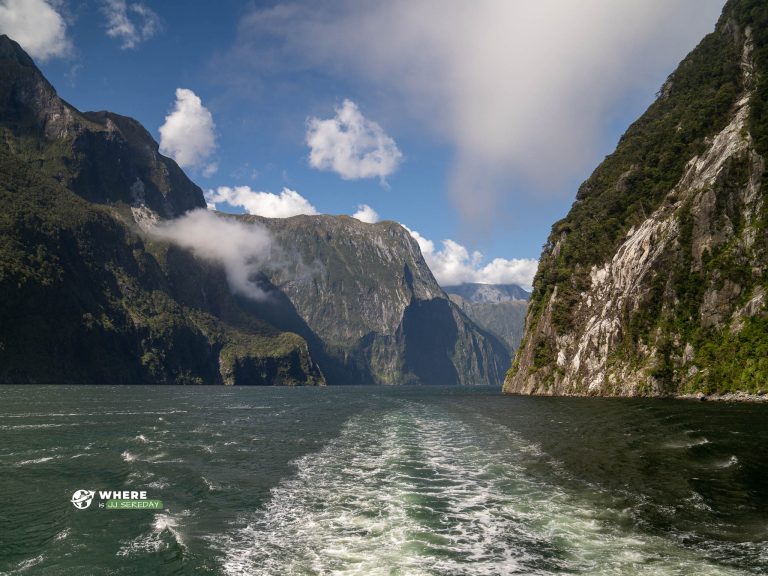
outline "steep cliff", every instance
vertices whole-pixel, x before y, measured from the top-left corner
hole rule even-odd
[[[62,100],[17,43],[0,36],[0,280],[0,383],[136,383],[290,385],[343,384],[499,384],[510,359],[502,344],[473,324],[438,288],[413,238],[397,223],[365,224],[347,217],[302,217],[274,220],[203,213],[208,227],[229,219],[247,225],[236,230],[268,228],[273,258],[260,270],[244,260],[236,275],[248,289],[235,290],[227,263],[198,253],[167,233],[188,211],[206,208],[201,190],[188,179],[174,161],[159,154],[158,145],[137,121],[108,112],[82,113]]]
[[[147,237],[141,226],[205,205],[202,193],[173,161],[160,155],[150,135],[136,121],[106,112],[83,114],[61,100],[30,59],[16,43],[4,36],[0,37],[0,239],[0,383],[140,383],[319,384],[325,381],[302,336],[278,329],[263,320],[252,302],[231,294],[223,271],[173,246]]]
[[[299,216],[283,219],[270,219],[245,215],[239,220],[263,224],[268,228],[282,249],[277,257],[281,263],[269,271],[269,279],[290,301],[313,334],[323,342],[326,355],[323,371],[330,381],[344,383],[473,385],[501,383],[509,355],[498,338],[480,329],[455,306],[437,284],[425,262],[416,242],[404,228],[395,222],[368,224],[346,216]]]
[[[511,393],[598,395],[670,395],[699,392],[711,393],[768,391],[768,315],[765,296],[768,285],[768,207],[764,201],[765,155],[768,151],[768,5],[758,0],[730,0],[715,29],[689,54],[660,90],[657,101],[625,132],[616,149],[581,187],[570,213],[553,227],[537,273],[523,341],[505,381],[504,390]]]

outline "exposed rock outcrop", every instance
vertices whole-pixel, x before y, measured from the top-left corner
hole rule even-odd
[[[768,280],[768,212],[764,201],[765,129],[757,112],[764,109],[768,68],[765,61],[768,10],[764,4],[735,0],[728,3],[716,29],[685,60],[665,84],[656,103],[626,133],[616,149],[581,188],[570,214],[555,226],[542,258],[526,323],[526,335],[503,386],[510,393],[566,395],[673,395],[697,393],[755,392],[768,388],[768,314],[764,297]]]
[[[269,276],[272,284],[285,294],[314,335],[322,340],[328,358],[323,370],[330,381],[342,383],[476,385],[501,384],[509,354],[498,338],[478,328],[446,295],[436,282],[421,254],[417,243],[403,227],[394,222],[368,224],[346,216],[298,216],[281,220],[247,216],[238,219],[265,225],[281,247]]]

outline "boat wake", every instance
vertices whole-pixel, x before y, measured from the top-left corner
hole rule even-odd
[[[365,575],[388,574],[429,575],[556,574],[569,573],[598,575],[621,574],[652,575],[677,574],[726,575],[744,573],[709,561],[669,539],[634,530],[626,512],[601,509],[594,494],[589,498],[566,489],[554,480],[559,472],[538,447],[513,433],[489,426],[469,425],[434,406],[406,404],[373,420],[360,415],[349,420],[340,435],[321,450],[296,460],[296,474],[275,487],[266,506],[246,516],[229,532],[211,537],[225,574],[356,574]],[[550,482],[530,472],[530,466],[551,466]]]

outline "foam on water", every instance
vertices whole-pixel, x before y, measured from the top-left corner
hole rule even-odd
[[[173,546],[178,546],[182,549],[186,549],[186,544],[181,533],[180,519],[190,516],[190,512],[186,510],[177,514],[172,514],[168,512],[155,513],[150,531],[132,540],[123,543],[117,553],[118,556],[131,556],[157,552]]]
[[[22,466],[34,464],[38,464],[47,462],[61,458],[58,456],[50,456],[46,457],[42,457],[34,459],[25,460],[17,463],[16,466]]]
[[[25,572],[31,568],[43,562],[45,558],[45,554],[40,554],[36,556],[23,561],[18,565],[16,569],[12,574],[20,574]]]
[[[126,462],[132,462],[136,460],[137,456],[127,450],[125,450],[125,451],[121,453],[121,458]]]
[[[527,465],[547,463],[545,453],[508,430],[488,436],[433,407],[407,405],[372,421],[359,415],[348,422],[340,436],[323,448],[296,461],[297,473],[274,488],[267,504],[229,532],[212,537],[213,546],[219,550],[225,574],[360,574],[440,574],[463,575],[580,573],[594,575],[657,575],[674,574],[729,575],[741,572],[711,564],[673,541],[627,528],[622,513],[599,509],[594,502],[528,472]]]

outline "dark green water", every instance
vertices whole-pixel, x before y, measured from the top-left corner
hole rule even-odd
[[[768,406],[664,401],[560,399],[505,397],[491,389],[337,388],[332,389],[129,387],[0,387],[0,574],[275,574],[446,574],[528,574],[703,575],[768,573]],[[69,500],[76,490],[142,490],[165,503],[163,511],[76,509]]]

